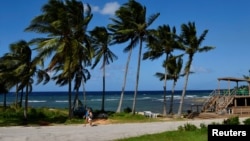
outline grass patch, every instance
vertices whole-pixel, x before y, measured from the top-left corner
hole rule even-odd
[[[206,127],[203,125],[199,128],[193,125],[189,124],[183,126],[181,126],[175,131],[170,131],[154,134],[149,134],[136,137],[127,138],[115,140],[118,141],[207,141],[207,127]],[[190,128],[191,127],[193,128]]]
[[[136,114],[134,115],[130,113],[126,113],[122,112],[123,113],[115,113],[109,116],[109,119],[112,120],[112,123],[136,123],[147,122],[151,122],[160,121],[160,119],[154,118],[148,118],[142,115]]]
[[[61,109],[41,108],[28,108],[28,119],[26,123],[28,123],[26,125],[24,121],[24,109],[22,108],[16,108],[8,107],[6,110],[0,109],[0,126],[14,126],[29,125],[43,125],[64,124],[64,125],[71,124],[82,124],[84,121],[83,117],[77,115],[70,119],[68,117],[68,110],[66,109]],[[148,118],[142,115],[136,114],[134,115],[130,113],[120,112],[122,113],[117,113],[110,111],[105,112],[106,116],[107,114],[107,119],[111,121],[111,123],[131,123],[150,122],[161,121],[162,118]],[[98,114],[103,113],[95,109],[94,113],[95,117],[93,118],[98,118]]]
[[[155,134],[149,135],[145,135],[136,137],[120,139],[116,140],[117,141],[207,141],[207,133],[206,131],[202,131],[198,130],[196,131],[171,131]]]

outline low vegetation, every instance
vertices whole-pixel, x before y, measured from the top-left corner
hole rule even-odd
[[[151,141],[157,139],[157,141],[171,141],[175,140],[190,141],[207,141],[207,125],[201,124],[198,128],[194,125],[188,123],[180,127],[175,131],[169,131],[161,133],[155,134],[149,134],[141,136],[129,138],[120,139],[116,141]],[[38,108],[28,108],[28,125],[37,126],[44,126],[60,124],[65,124],[63,125],[72,124],[83,124],[83,118],[79,116],[73,116],[73,118],[69,120],[68,117],[67,109],[60,109]],[[159,121],[164,118],[147,118],[142,115],[137,114],[135,115],[131,114],[126,111],[120,113],[110,112],[112,111],[103,113],[97,110],[93,112],[97,119],[99,114],[104,114],[106,115],[105,119],[112,121],[112,123],[121,123],[144,122],[150,122]],[[8,108],[4,110],[0,106],[0,126],[20,126],[24,125],[23,110],[22,108],[17,109],[13,108]],[[241,124],[239,120],[239,117],[235,116],[236,117],[231,117],[225,120],[221,123],[211,123],[214,124],[218,124],[237,125]],[[249,119],[244,120],[242,124],[246,125],[250,125],[250,117]]]
[[[47,125],[66,124],[64,125],[71,124],[78,124],[83,123],[83,117],[84,113],[78,113],[73,116],[73,118],[69,119],[68,116],[68,111],[67,109],[63,109],[41,108],[28,108],[28,118],[26,122],[24,122],[23,108],[18,108],[8,107],[8,108],[4,110],[0,106],[0,126],[15,126],[28,125],[32,125],[43,126]],[[147,122],[151,122],[158,121],[161,119],[147,118],[142,115],[136,114],[135,115],[131,114],[126,111],[120,113],[116,113],[111,111],[103,112],[97,110],[93,110],[95,120],[102,119],[108,119],[110,122],[115,123],[120,123]],[[100,115],[104,115],[105,116],[100,116]]]
[[[153,140],[162,141],[207,141],[207,127],[204,125],[200,125],[200,128],[197,127],[191,124],[185,124],[184,126],[180,126],[177,131],[169,131],[161,133],[155,134],[146,135],[135,137],[129,138],[119,139],[116,141],[155,141]]]
[[[155,141],[153,140],[161,141],[192,141],[207,141],[207,134],[208,130],[207,125],[201,124],[200,123],[200,127],[190,124],[186,124],[182,126],[179,126],[177,130],[175,131],[169,131],[156,134],[152,134],[144,135],[136,137],[127,138],[115,140],[118,141]],[[239,117],[235,116],[233,117],[231,117],[225,120],[221,123],[211,123],[213,124],[232,125],[238,125],[240,124]],[[249,118],[245,120],[243,122],[244,125],[250,125],[250,118]]]

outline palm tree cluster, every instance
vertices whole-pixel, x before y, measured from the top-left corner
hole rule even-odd
[[[121,112],[122,103],[126,85],[126,79],[131,55],[134,48],[139,46],[138,59],[134,97],[132,108],[133,115],[136,110],[136,99],[139,81],[141,60],[149,59],[154,60],[164,55],[163,63],[164,73],[156,73],[157,77],[164,81],[164,96],[163,115],[166,115],[166,93],[167,87],[166,83],[168,79],[173,80],[172,97],[171,101],[173,101],[174,87],[180,76],[186,76],[186,82],[184,86],[178,114],[181,114],[183,99],[184,98],[191,66],[195,53],[207,51],[215,48],[208,46],[200,47],[208,31],[209,30],[205,30],[200,37],[197,37],[195,23],[191,22],[181,25],[181,34],[177,35],[175,27],[171,29],[169,25],[162,25],[155,29],[149,29],[150,25],[160,16],[160,13],[153,14],[146,18],[147,12],[146,7],[134,0],[129,0],[120,7],[115,13],[115,17],[111,19],[111,23],[104,27],[96,27],[92,30],[88,31],[88,26],[93,16],[90,5],[76,0],[50,0],[42,8],[42,14],[34,18],[31,22],[29,26],[25,28],[25,32],[35,32],[44,35],[41,37],[32,39],[28,42],[22,40],[10,45],[10,52],[0,58],[0,93],[4,94],[6,101],[6,95],[11,88],[16,87],[17,101],[18,99],[18,93],[25,91],[25,109],[24,114],[27,119],[28,96],[32,89],[33,77],[37,76],[37,84],[41,83],[45,84],[52,79],[57,85],[61,86],[68,85],[68,112],[69,118],[72,118],[75,106],[78,101],[78,94],[81,86],[85,92],[84,85],[91,77],[91,72],[88,68],[94,69],[100,61],[102,61],[101,68],[103,71],[103,91],[101,111],[105,111],[105,66],[109,64],[118,58],[109,47],[116,44],[130,43],[123,49],[128,56],[119,105],[116,112]],[[182,57],[186,54],[188,55],[188,60],[183,73],[181,74],[183,61]],[[72,90],[76,91],[73,107],[72,104]],[[146,43],[147,51],[142,53],[143,43]],[[36,51],[36,56],[32,59],[32,51]],[[174,51],[184,52],[174,56]],[[171,104],[169,113],[173,113]],[[51,78],[47,73],[52,73]],[[19,102],[22,103],[22,95]],[[34,46],[33,50],[29,46]],[[49,58],[49,63],[45,64]]]

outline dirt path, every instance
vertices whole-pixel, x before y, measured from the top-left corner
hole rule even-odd
[[[193,124],[199,127],[200,123],[209,124],[215,122],[221,123],[225,118],[220,118],[218,119],[200,119],[180,121],[153,122],[151,123],[137,123],[115,124],[96,124],[96,126],[91,127],[88,125],[84,128],[83,124],[73,125],[68,125],[48,126],[26,127],[17,126],[15,127],[0,127],[0,140],[3,141],[63,141],[74,141],[78,140],[85,141],[110,141],[116,139],[142,135],[146,134],[150,134],[162,132],[166,131],[175,130],[180,126],[188,123]],[[246,119],[244,118],[240,118],[240,122]]]

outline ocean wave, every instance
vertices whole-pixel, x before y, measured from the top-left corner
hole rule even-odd
[[[102,99],[90,99],[90,101],[102,101]]]
[[[152,99],[152,97],[140,97],[142,98],[137,98],[137,100],[141,100]]]
[[[29,103],[41,103],[48,102],[46,100],[28,100]]]
[[[119,100],[114,98],[111,98],[107,99],[104,100],[108,101],[115,101]]]
[[[67,100],[56,100],[55,102],[61,103],[65,103],[69,101]]]

